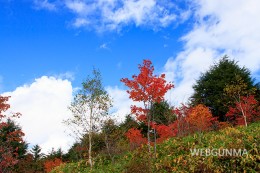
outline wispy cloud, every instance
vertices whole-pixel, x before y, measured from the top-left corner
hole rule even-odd
[[[104,43],[100,45],[99,48],[101,49],[105,49],[110,50],[109,46],[108,48],[108,43]]]
[[[75,75],[74,72],[71,72],[69,71],[67,72],[55,75],[54,76],[55,78],[60,79],[72,81],[75,79]]]
[[[89,23],[85,18],[76,18],[74,22],[73,23],[74,26],[78,28],[81,27],[87,26]]]
[[[200,0],[192,1],[194,12],[194,17],[196,22],[190,32],[181,38],[184,43],[184,49],[174,58],[170,58],[165,65],[165,73],[169,74],[176,85],[172,92],[172,95],[167,97],[174,103],[177,104],[181,102],[185,102],[193,92],[192,86],[200,75],[200,73],[208,69],[210,65],[211,65],[221,57],[226,54],[238,61],[241,66],[245,66],[251,70],[254,76],[260,75],[260,50],[258,46],[260,43],[260,23],[258,21],[260,17],[260,1],[256,0],[245,1],[241,0],[231,0],[227,1],[223,0],[214,1]]]
[[[180,7],[174,2],[170,0],[94,0],[90,1],[84,0],[52,0],[54,1],[46,0],[34,0],[34,5],[36,9],[46,9],[52,11],[59,9],[68,10],[76,16],[71,21],[72,26],[79,28],[83,27],[86,29],[93,29],[98,32],[117,31],[121,31],[125,27],[130,25],[138,27],[147,27],[156,30],[167,27],[173,24],[175,25],[181,23],[187,19],[190,15],[190,11],[185,7]]]
[[[55,2],[52,3],[47,0],[35,0],[33,1],[34,3],[34,7],[37,9],[45,9],[50,11],[54,11],[57,10],[57,6],[56,6]]]
[[[110,31],[120,31],[124,26],[133,25],[140,27],[150,27],[153,29],[157,29],[162,28],[186,19],[188,15],[187,11],[180,8],[170,0],[110,0],[95,0],[91,1],[81,0],[66,0],[64,4],[66,8],[76,15],[73,24],[74,27],[84,27],[90,29],[94,29],[99,32]],[[88,21],[81,25],[79,21]]]

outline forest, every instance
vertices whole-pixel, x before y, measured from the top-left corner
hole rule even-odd
[[[24,140],[26,134],[16,121],[23,114],[7,112],[10,107],[8,101],[10,97],[0,95],[0,173],[31,173],[50,172],[54,173],[87,172],[123,172],[127,173],[158,172],[228,172],[260,172],[260,89],[260,82],[251,77],[250,71],[245,67],[240,67],[236,61],[225,56],[210,66],[208,71],[202,73],[193,86],[194,91],[187,102],[176,106],[171,105],[165,98],[165,94],[175,87],[174,82],[167,81],[165,74],[154,74],[155,69],[151,61],[147,58],[137,66],[139,73],[119,80],[125,85],[130,99],[136,104],[131,105],[131,110],[123,122],[119,122],[110,114],[113,106],[113,100],[102,85],[102,76],[99,70],[94,68],[92,72],[82,83],[82,87],[77,92],[68,108],[73,115],[63,122],[75,138],[75,142],[66,153],[61,149],[53,150],[49,153],[42,153],[39,144],[30,148],[28,142]]]

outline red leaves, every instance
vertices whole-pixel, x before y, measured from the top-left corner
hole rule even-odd
[[[229,119],[229,121],[233,122],[234,124],[241,125],[247,125],[247,122],[251,122],[251,121],[259,119],[259,110],[258,101],[253,97],[255,96],[251,95],[247,97],[241,96],[243,97],[240,97],[239,101],[235,103],[235,107],[230,107],[229,110],[226,115]]]
[[[126,134],[126,136],[134,148],[137,147],[138,147],[143,144],[146,143],[146,138],[144,138],[140,130],[139,130],[135,128],[131,128],[131,130],[130,128]]]
[[[155,128],[157,132],[157,133],[159,136],[157,143],[158,141],[158,143],[162,142],[167,139],[171,137],[176,136],[176,135],[173,129],[169,124],[169,126],[162,124],[158,125],[156,125]]]
[[[50,172],[56,167],[62,164],[63,163],[61,159],[57,158],[53,159],[55,160],[49,160],[45,161],[44,165],[45,169],[45,170],[47,173]]]
[[[10,108],[10,105],[6,103],[9,99],[11,97],[6,97],[0,96],[0,138],[1,136],[0,143],[0,172],[3,172],[3,170],[6,170],[12,167],[18,163],[18,148],[13,148],[13,143],[16,142],[21,142],[23,141],[22,136],[23,138],[24,134],[21,130],[8,131],[4,131],[11,125],[5,120],[10,120],[10,118],[3,114],[6,111]],[[20,113],[16,113],[11,116],[13,118],[19,117],[21,115]]]
[[[160,102],[162,101],[165,94],[168,90],[174,87],[172,83],[166,84],[165,75],[166,74],[162,74],[162,75],[158,77],[155,75],[153,75],[154,67],[152,66],[152,62],[149,60],[143,60],[143,65],[139,65],[140,74],[136,76],[137,75],[132,76],[133,80],[128,80],[130,79],[126,78],[121,79],[121,82],[125,83],[125,85],[129,87],[128,94],[129,92],[130,97],[133,101],[154,102]]]
[[[149,114],[149,110],[150,106],[154,103],[160,103],[164,98],[165,93],[169,90],[174,87],[172,83],[166,83],[165,74],[158,76],[153,74],[154,70],[154,66],[152,66],[152,62],[149,60],[144,60],[142,65],[138,65],[140,72],[138,75],[133,75],[131,80],[124,78],[120,80],[130,89],[126,91],[128,92],[130,98],[134,101],[143,102],[145,108],[135,106],[131,106],[131,113],[136,115],[138,121],[147,123],[148,127],[147,133],[148,139],[148,145],[150,145],[150,125],[153,125],[156,129],[156,125],[152,122],[151,117]],[[137,145],[141,145],[145,140],[140,131],[136,129],[130,129],[126,135],[130,141],[130,143]],[[161,136],[165,135],[164,138],[170,134],[170,130],[163,126],[157,126],[161,134]],[[168,133],[165,134],[164,135],[163,131]]]
[[[132,81],[127,78],[125,78],[121,79],[121,83],[122,82],[130,89],[126,91],[129,93],[129,97],[134,101],[143,102],[146,108],[150,106],[151,103],[160,102],[162,101],[165,94],[168,90],[174,87],[173,84],[169,83],[167,85],[165,78],[165,74],[160,75],[162,76],[157,77],[157,76],[153,74],[154,68],[151,61],[149,60],[143,60],[143,65],[139,65],[138,67],[140,71],[139,75],[133,75],[132,77]],[[143,108],[135,106],[131,106],[131,110],[132,114],[135,114],[138,120],[144,122],[147,118],[147,114],[149,111]]]
[[[189,124],[187,120],[187,118],[189,115],[191,111],[191,108],[183,104],[179,108],[173,109],[173,113],[175,114],[177,118],[175,122],[170,125],[174,130],[175,134],[179,136],[183,136],[188,134],[190,133]]]
[[[5,115],[1,114],[10,108],[10,105],[6,103],[9,99],[11,97],[6,97],[0,96],[0,119],[5,117]]]
[[[138,107],[134,105],[132,106],[131,107],[131,113],[136,115],[137,119],[138,120],[142,122],[146,122],[147,118],[146,116],[148,112],[149,111],[140,107]]]
[[[175,133],[179,136],[183,136],[187,135],[196,131],[202,132],[203,131],[209,130],[216,121],[216,119],[212,117],[212,115],[208,107],[204,105],[200,104],[194,107],[188,107],[184,105],[180,107],[173,110],[173,113],[176,115],[177,119],[175,122],[170,125],[174,130]]]

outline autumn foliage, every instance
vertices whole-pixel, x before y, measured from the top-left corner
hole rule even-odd
[[[251,95],[247,97],[245,96],[240,97],[239,101],[236,102],[234,107],[230,107],[228,113],[227,111],[226,117],[233,123],[239,125],[247,125],[248,122],[259,120],[260,115],[259,110],[260,110],[259,108],[258,101],[253,97],[255,96]]]
[[[44,164],[45,170],[47,173],[52,171],[52,169],[53,169],[58,166],[59,166],[63,163],[61,159],[60,158],[56,158],[52,160],[46,160]]]
[[[20,114],[21,113],[16,113],[9,116],[5,115],[4,112],[5,112],[10,108],[10,104],[6,104],[10,97],[6,97],[0,96],[0,162],[0,172],[9,172],[12,167],[18,163],[19,159],[18,151],[19,149],[18,147],[14,147],[13,143],[22,143],[24,134],[21,130],[16,129],[12,130],[8,130],[10,125],[12,121],[11,118],[13,119],[15,118],[19,118]]]
[[[132,146],[130,147],[134,148],[139,147],[141,145],[146,143],[147,142],[146,138],[143,137],[143,135],[140,130],[135,128],[132,128],[128,130],[126,134],[126,136],[129,140]]]
[[[160,143],[169,138],[172,137],[176,136],[176,132],[174,130],[171,125],[170,125],[158,124],[160,125],[155,125],[155,129],[157,132],[157,133],[159,136],[157,140],[158,143]]]
[[[191,131],[197,131],[201,132],[204,131],[209,130],[212,125],[212,118],[213,118],[211,113],[208,107],[207,107],[204,105],[200,104],[191,109],[191,111],[187,118],[187,120],[190,126]]]
[[[130,89],[126,91],[129,95],[129,98],[133,100],[133,101],[142,102],[144,106],[145,107],[131,106],[131,113],[136,115],[137,119],[138,120],[147,124],[148,128],[147,132],[148,144],[149,146],[151,141],[150,137],[150,133],[151,125],[155,123],[152,122],[155,115],[151,115],[149,111],[150,111],[151,105],[156,102],[159,103],[164,100],[164,96],[168,90],[169,90],[174,87],[172,83],[167,83],[165,79],[165,74],[162,74],[159,76],[153,74],[154,70],[154,68],[151,61],[149,60],[144,60],[143,65],[139,65],[138,67],[140,71],[141,72],[137,75],[133,75],[131,80],[127,78],[125,78],[121,79],[121,83],[122,82]],[[135,131],[135,133],[133,134],[139,135],[135,128],[130,134]],[[128,140],[133,141],[133,139],[129,138],[130,139]],[[128,136],[129,137],[129,133]]]
[[[139,65],[138,67],[140,71],[140,75],[133,75],[132,77],[132,81],[127,78],[125,78],[121,79],[121,83],[122,82],[130,89],[126,92],[130,95],[129,97],[134,101],[141,101],[147,103],[151,101],[156,102],[160,102],[165,98],[163,98],[165,94],[169,89],[173,88],[173,84],[169,83],[166,83],[165,76],[165,74],[161,74],[160,76],[157,76],[153,74],[154,70],[154,66],[153,68],[152,63],[150,60],[143,60],[143,65]]]
[[[170,125],[174,130],[175,134],[178,136],[184,136],[190,133],[189,130],[189,125],[187,119],[188,115],[189,116],[191,109],[191,108],[183,104],[178,108],[174,108],[172,111],[173,113],[176,117],[176,121]]]

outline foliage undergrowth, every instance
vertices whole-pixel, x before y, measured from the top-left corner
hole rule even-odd
[[[74,173],[78,172],[113,173],[118,172],[122,173],[155,172],[163,173],[172,172],[245,172],[260,172],[260,122],[250,124],[247,128],[241,126],[233,128],[234,127],[228,127],[222,130],[209,132],[202,135],[198,134],[195,134],[184,137],[177,137],[169,139],[158,145],[157,146],[156,160],[152,154],[151,158],[150,160],[147,151],[147,146],[143,146],[133,151],[117,157],[113,163],[105,156],[100,156],[95,159],[95,164],[92,170],[86,166],[86,161],[83,161],[75,163],[67,163],[54,169],[51,173]],[[246,150],[248,154],[240,156],[192,156],[191,149],[196,149],[202,149],[239,149]]]

